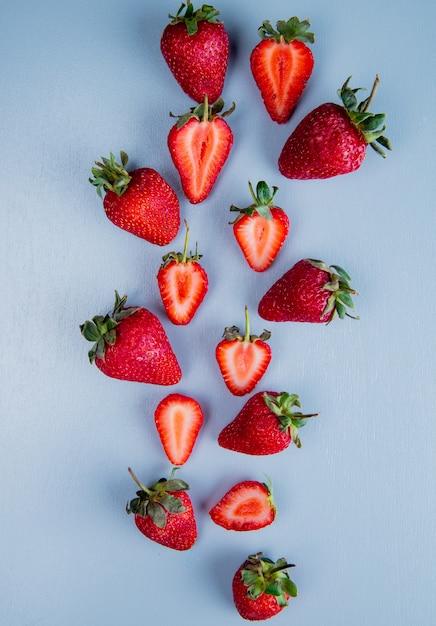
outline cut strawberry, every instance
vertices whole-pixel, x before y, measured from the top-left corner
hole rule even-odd
[[[224,338],[216,347],[216,359],[225,383],[229,390],[235,395],[240,396],[250,393],[262,378],[268,367],[272,356],[271,348],[266,342],[272,334],[268,331],[264,330],[260,336],[250,335],[250,326],[247,305],[245,311],[245,318],[246,326],[245,335],[241,335],[238,327],[225,327]]]
[[[206,271],[198,262],[201,257],[196,248],[195,253],[187,254],[189,235],[189,229],[185,219],[186,231],[183,254],[172,252],[165,255],[157,276],[158,285],[164,307],[168,317],[172,323],[179,325],[188,324],[194,316],[208,291],[208,277]]]
[[[255,271],[262,272],[268,269],[277,256],[287,237],[290,225],[289,219],[285,212],[279,207],[273,206],[274,198],[278,188],[274,186],[272,192],[264,180],[257,183],[255,194],[249,181],[249,188],[254,202],[248,208],[240,209],[232,204],[230,211],[237,211],[239,214],[233,224],[234,235],[250,267]]]
[[[262,39],[253,50],[250,57],[251,70],[256,83],[260,91],[266,108],[272,120],[278,123],[284,123],[288,121],[313,71],[314,61],[312,53],[305,42],[314,43],[314,34],[308,31],[310,24],[308,20],[301,21],[296,17],[292,17],[287,21],[281,20],[277,22],[277,31],[272,27],[269,21],[264,21],[258,32]]]
[[[276,514],[276,509],[272,495],[272,487],[271,483],[267,484],[254,481],[247,480],[233,486],[213,508],[209,512],[212,520],[217,524],[228,530],[243,531],[257,530],[269,525],[274,521]]]
[[[209,106],[207,96],[205,96],[204,102],[178,118],[178,122],[171,128],[168,137],[168,145],[171,157],[180,176],[183,190],[189,201],[193,204],[201,203],[210,193],[229,155],[233,142],[233,134],[227,123],[223,118],[231,113],[235,108],[234,104],[228,111],[221,113],[224,104],[221,98],[213,106]]]
[[[194,399],[177,393],[173,393],[164,398],[157,407],[154,415],[156,427],[165,452],[168,458],[173,465],[179,466],[184,464],[188,459],[192,452],[204,419],[203,412],[198,402]]]

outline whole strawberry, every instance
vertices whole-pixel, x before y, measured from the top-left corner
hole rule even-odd
[[[120,154],[121,164],[116,163],[114,155],[110,153],[110,159],[102,158],[102,163],[95,161],[96,167],[92,168],[93,178],[88,179],[97,189],[98,195],[103,198],[103,191],[105,191],[103,202],[104,209],[109,220],[120,228],[154,244],[162,246],[167,244],[173,240],[177,234],[180,226],[180,206],[176,193],[156,170],[149,168],[142,168],[129,172],[126,169],[129,158],[123,150]]]
[[[392,149],[390,142],[383,134],[386,127],[379,128],[385,119],[386,114],[371,114],[369,109],[380,79],[376,77],[370,96],[359,104],[356,95],[358,89],[351,89],[348,85],[350,76],[338,92],[344,106],[333,103],[322,104],[307,115],[299,124],[285,143],[278,160],[279,171],[286,177],[292,179],[324,179],[352,172],[360,168],[366,154],[368,144],[382,156],[387,156],[381,146],[389,150]]]
[[[185,4],[184,2],[175,16],[169,15],[172,20],[163,31],[160,44],[161,52],[173,75],[183,90],[187,94],[195,101],[201,103],[206,95],[212,104],[220,97],[223,90],[229,55],[229,38],[224,26],[217,18],[220,12],[210,5],[203,4],[200,9],[195,10],[190,0]],[[184,6],[187,10],[182,15]]]
[[[272,191],[264,181],[258,181],[255,194],[249,181],[249,189],[254,201],[249,207],[242,209],[232,205],[230,209],[239,213],[233,223],[233,232],[236,240],[248,264],[254,271],[262,272],[269,268],[277,256],[288,235],[290,224],[287,214],[279,207],[274,205],[274,198],[278,188],[274,186]]]
[[[127,296],[120,297],[115,291],[115,302],[113,312],[104,316],[98,315],[80,326],[81,333],[88,341],[95,342],[88,354],[90,363],[94,363],[103,373],[110,377],[122,380],[155,384],[160,385],[173,385],[180,381],[182,374],[179,364],[163,327],[157,316],[144,307],[125,307]]]
[[[328,266],[322,261],[310,259],[304,259],[298,262],[279,279],[274,283],[261,299],[258,308],[259,316],[266,320],[281,322],[287,321],[317,323],[328,323],[337,317],[342,319],[353,316],[347,312],[347,308],[354,309],[352,294],[358,293],[348,285],[351,279],[345,270],[337,265]]]
[[[318,414],[304,414],[294,408],[301,408],[300,400],[298,395],[284,392],[258,392],[248,400],[236,417],[219,433],[218,442],[221,447],[237,452],[257,456],[279,453],[287,448],[292,442],[300,449],[301,443],[298,433],[298,429],[304,426],[309,418],[316,416]]]
[[[248,557],[235,573],[232,583],[233,600],[236,608],[242,618],[252,621],[258,621],[268,619],[279,613],[288,605],[289,599],[297,596],[297,587],[291,580],[286,570],[294,565],[287,563],[286,559],[282,558],[275,562],[260,552]]]
[[[253,50],[250,56],[251,71],[262,96],[266,108],[272,120],[278,123],[282,124],[288,121],[313,71],[314,61],[312,53],[306,43],[314,43],[314,34],[309,32],[310,24],[308,20],[301,21],[295,16],[286,21],[280,19],[276,24],[276,31],[267,19],[258,30],[259,35],[262,39]]]
[[[171,252],[163,256],[163,262],[157,274],[157,281],[163,304],[169,320],[175,325],[186,325],[192,320],[208,291],[208,275],[200,263],[201,256],[196,249],[195,253],[188,254],[189,228],[185,219],[186,231],[183,253]]]
[[[182,551],[190,549],[194,544],[197,538],[197,529],[195,515],[190,497],[186,492],[189,488],[187,483],[179,479],[174,479],[175,467],[168,479],[163,478],[149,487],[142,485],[129,467],[129,472],[139,488],[134,499],[127,505],[126,510],[128,514],[133,514],[137,528],[148,538],[162,545],[172,549]]]
[[[207,96],[205,96],[204,102],[193,108],[186,114],[179,116],[177,122],[170,130],[167,142],[171,157],[180,177],[183,190],[189,201],[193,204],[201,203],[210,193],[230,153],[233,143],[233,132],[224,118],[233,112],[235,105],[221,114],[224,104],[221,98],[213,106],[209,105]]]
[[[237,396],[245,395],[251,392],[259,382],[265,373],[270,363],[272,356],[271,347],[265,342],[270,338],[271,332],[264,330],[260,336],[250,334],[250,325],[248,307],[245,306],[245,333],[241,335],[239,327],[234,326],[225,328],[223,338],[216,347],[215,356],[224,382],[231,393]]]

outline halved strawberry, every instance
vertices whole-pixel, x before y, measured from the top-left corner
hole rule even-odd
[[[264,330],[260,336],[250,335],[250,327],[248,309],[246,305],[245,310],[245,334],[241,335],[239,327],[234,326],[225,328],[222,341],[217,345],[215,354],[224,382],[233,395],[241,396],[250,393],[262,378],[268,367],[272,356],[271,348],[266,342],[272,334],[268,331]]]
[[[204,419],[202,408],[196,400],[190,397],[177,393],[173,393],[164,398],[158,405],[155,411],[154,417],[157,430],[165,452],[168,458],[172,464],[177,466],[182,465],[186,462],[191,454],[193,449]]]
[[[247,531],[256,530],[270,525],[274,520],[276,516],[276,508],[273,499],[271,481],[267,484],[251,480],[246,480],[233,486],[209,512],[212,520],[217,524],[228,530],[243,531]]]
[[[290,224],[287,214],[279,207],[273,206],[274,198],[278,188],[274,186],[272,192],[265,181],[259,181],[256,187],[256,195],[250,182],[249,187],[254,202],[249,207],[242,209],[232,205],[229,210],[239,212],[236,221],[232,222],[234,235],[250,267],[257,272],[262,272],[268,269],[278,254],[288,235]]]
[[[197,246],[194,254],[187,255],[189,235],[189,228],[185,219],[186,232],[183,253],[170,252],[163,257],[163,262],[157,274],[157,281],[163,304],[168,317],[173,324],[182,325],[188,324],[194,316],[208,291],[208,277],[206,271],[198,262],[202,255],[198,255]]]
[[[308,20],[300,20],[296,17],[292,17],[288,21],[280,20],[276,23],[277,31],[272,27],[269,21],[264,21],[258,31],[262,39],[253,50],[250,57],[251,70],[256,83],[260,91],[266,108],[272,120],[278,123],[284,123],[288,121],[311,75],[314,64],[313,54],[305,42],[314,43],[314,34],[308,31],[310,24]]]
[[[222,98],[210,107],[206,95],[203,103],[191,109],[188,113],[178,117],[178,121],[171,129],[168,136],[168,145],[173,162],[180,175],[183,190],[189,201],[193,204],[201,203],[210,193],[229,155],[233,142],[233,133],[224,118],[233,112],[235,105],[221,114],[224,104]]]

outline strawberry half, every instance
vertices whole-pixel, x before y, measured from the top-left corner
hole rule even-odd
[[[178,121],[171,129],[168,136],[168,145],[171,157],[180,177],[183,190],[189,201],[193,204],[201,203],[210,193],[230,153],[233,142],[233,133],[224,118],[233,112],[235,105],[225,112],[221,113],[224,104],[221,98],[213,106],[209,106],[207,95],[203,103],[194,108],[191,108],[189,113],[178,117]]]
[[[196,247],[195,253],[187,254],[189,235],[189,228],[185,220],[186,232],[183,253],[170,252],[163,257],[163,262],[157,274],[157,281],[163,304],[169,320],[175,325],[186,325],[191,321],[203,300],[208,290],[208,275],[198,261],[203,255],[199,255]]]
[[[140,489],[136,493],[137,497],[132,500],[126,507],[126,513],[134,515],[135,523],[139,531],[151,540],[169,548],[181,551],[190,549],[194,544],[197,538],[197,529],[195,515],[190,497],[186,492],[189,488],[187,483],[179,479],[174,479],[174,474],[177,468],[173,469],[169,479],[163,478],[149,487],[145,487],[137,478],[132,470],[128,468],[129,473]]]
[[[301,408],[298,395],[284,392],[258,392],[248,400],[236,417],[219,433],[218,442],[221,447],[237,452],[252,455],[259,456],[279,453],[287,448],[293,442],[300,449],[301,443],[298,433],[298,429],[304,426],[310,417],[314,417],[318,414],[304,414],[294,408]]]
[[[120,297],[115,290],[115,302],[113,312],[104,316],[98,315],[80,326],[81,333],[88,341],[95,342],[92,348],[88,353],[89,363],[94,363],[103,373],[110,377],[122,380],[155,384],[160,385],[172,385],[177,383],[181,380],[182,374],[179,364],[163,327],[156,315],[142,307],[125,307],[127,296]]]
[[[187,461],[191,454],[204,420],[203,412],[200,405],[195,399],[178,393],[167,395],[158,405],[154,414],[155,424],[165,452],[171,463],[178,466],[183,465]]]
[[[282,124],[288,121],[313,71],[314,61],[311,50],[305,43],[314,43],[314,34],[308,31],[310,24],[308,20],[301,21],[296,17],[292,17],[287,21],[281,20],[276,23],[277,31],[272,27],[269,21],[264,21],[258,32],[262,39],[253,50],[250,57],[251,70],[256,83],[260,91],[266,108],[273,121]]]
[[[273,206],[274,198],[278,188],[274,186],[272,192],[264,180],[257,183],[256,195],[249,181],[249,188],[254,202],[249,207],[242,209],[232,205],[229,210],[240,212],[233,224],[233,233],[249,265],[254,271],[262,272],[268,269],[277,256],[288,235],[290,224],[288,216],[280,207]]]
[[[268,367],[272,356],[271,348],[266,342],[272,334],[268,331],[264,330],[260,336],[250,335],[250,327],[248,309],[246,305],[245,310],[245,334],[241,336],[239,327],[234,326],[225,328],[222,341],[217,345],[215,356],[224,381],[228,389],[236,396],[241,396],[251,392],[262,378]]]
[[[276,509],[272,495],[272,485],[250,480],[246,480],[233,486],[209,512],[211,519],[217,524],[228,530],[241,531],[248,531],[260,529],[272,524],[276,516]]]
[[[102,198],[105,190],[103,204],[106,215],[110,221],[120,228],[154,244],[162,246],[171,242],[177,234],[180,226],[180,206],[176,193],[156,170],[149,168],[141,168],[130,172],[126,170],[128,159],[127,153],[121,151],[120,156],[121,164],[116,163],[114,155],[110,153],[110,159],[102,158],[102,163],[96,161],[92,171],[94,178],[88,179],[97,189],[98,195]]]
[[[322,261],[310,259],[303,259],[297,263],[272,285],[261,299],[258,306],[258,313],[263,319],[280,322],[287,321],[317,323],[328,323],[337,317],[341,319],[353,316],[348,313],[347,308],[354,309],[352,295],[358,293],[350,287],[351,278],[345,270],[337,265],[328,266]]]
[[[377,75],[370,96],[359,104],[356,94],[361,88],[351,89],[348,85],[350,76],[338,92],[344,106],[333,103],[325,103],[310,112],[298,125],[285,143],[278,160],[279,171],[286,177],[292,179],[324,179],[353,172],[360,167],[366,155],[366,149],[369,144],[379,154],[385,158],[386,154],[380,145],[389,150],[393,149],[390,142],[383,134],[386,127],[383,123],[387,115],[370,113],[369,108],[377,89],[379,79]]]
[[[295,585],[290,579],[286,570],[295,565],[287,563],[286,559],[282,558],[275,562],[260,552],[248,557],[246,561],[239,567],[234,576],[232,583],[233,598],[236,609],[243,618],[252,621],[269,619],[283,610],[288,604],[289,599],[297,597],[297,589]]]
[[[230,48],[228,35],[223,24],[217,18],[220,12],[210,5],[203,4],[200,9],[194,10],[192,3],[189,1],[182,4],[176,16],[169,15],[172,20],[163,31],[160,44],[162,54],[173,75],[183,90],[195,101],[201,103],[206,94],[210,102],[216,102],[222,93],[227,68]],[[181,13],[186,5],[185,14]]]

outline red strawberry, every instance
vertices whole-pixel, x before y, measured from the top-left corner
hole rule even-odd
[[[171,463],[178,466],[183,465],[188,459],[191,454],[203,422],[203,412],[198,402],[194,399],[178,393],[167,395],[158,405],[154,414],[155,424],[165,452]]]
[[[188,324],[194,316],[208,291],[208,277],[206,272],[199,262],[201,258],[196,249],[195,254],[187,255],[189,229],[185,220],[186,233],[183,253],[170,252],[163,257],[163,263],[160,268],[157,275],[158,286],[166,313],[171,322],[178,325]]]
[[[288,215],[279,207],[273,206],[274,197],[279,188],[274,187],[272,192],[264,180],[257,183],[256,195],[249,181],[249,187],[254,203],[246,208],[240,209],[232,205],[230,210],[240,212],[233,224],[234,235],[250,267],[257,272],[264,272],[273,262],[285,241],[288,234],[290,225]]]
[[[260,529],[272,524],[276,515],[276,508],[273,500],[271,483],[267,484],[256,481],[246,480],[233,486],[213,508],[209,512],[212,520],[217,524],[228,530],[241,531],[248,531]]]
[[[217,18],[220,12],[210,5],[203,5],[200,9],[194,10],[192,3],[188,0],[187,4],[182,4],[176,16],[169,15],[172,19],[163,32],[160,45],[162,54],[172,73],[184,92],[197,102],[202,102],[206,94],[210,102],[216,102],[222,93],[226,73],[230,48],[228,35],[222,23]],[[186,11],[182,15],[182,10],[186,5]]]
[[[358,293],[349,286],[350,277],[341,267],[334,265],[328,267],[324,262],[311,259],[303,259],[297,263],[270,287],[260,301],[258,308],[259,315],[266,320],[279,322],[288,321],[318,323],[327,323],[338,316],[342,319],[346,316],[353,317],[347,311],[347,307],[353,309],[354,305],[351,295]]]
[[[80,326],[80,330],[86,339],[95,343],[88,355],[90,362],[95,364],[103,373],[110,377],[123,380],[148,383],[160,385],[173,385],[180,381],[182,374],[180,367],[161,322],[153,313],[142,307],[124,307],[127,299],[126,294],[121,298],[115,291],[115,304],[112,314],[100,315],[94,317]]]
[[[390,142],[383,134],[386,127],[378,128],[385,120],[385,114],[373,114],[368,111],[380,80],[376,77],[370,96],[359,104],[355,93],[360,90],[348,87],[350,76],[338,92],[344,106],[333,103],[325,103],[316,108],[305,117],[286,141],[278,160],[279,171],[285,176],[292,179],[322,179],[352,172],[360,167],[365,157],[367,144],[375,149],[381,156],[386,157],[385,153],[377,143],[389,150],[392,149]]]
[[[177,122],[171,129],[168,136],[168,145],[173,162],[179,173],[184,193],[192,204],[200,203],[209,195],[229,155],[233,142],[233,133],[224,118],[234,110],[235,104],[228,111],[221,113],[224,103],[220,98],[211,108],[206,97],[203,103],[192,109],[185,115],[180,116]]]
[[[277,31],[272,27],[269,21],[264,21],[258,32],[262,39],[253,50],[250,57],[251,70],[256,83],[260,91],[266,108],[273,121],[284,123],[288,121],[312,73],[314,62],[312,52],[305,43],[314,43],[314,34],[308,31],[310,24],[308,20],[301,21],[296,17],[292,17],[287,21],[281,20],[276,23]]]
[[[173,478],[176,468],[172,472],[168,480],[163,478],[148,488],[141,484],[131,469],[129,467],[129,472],[139,487],[136,497],[126,507],[127,513],[134,514],[135,523],[138,529],[148,538],[166,547],[181,551],[190,549],[194,544],[197,538],[197,529],[195,515],[190,497],[185,491],[190,488],[184,481]]]
[[[270,392],[259,392],[248,400],[236,417],[219,433],[218,442],[221,447],[241,453],[259,456],[278,453],[284,450],[293,442],[300,448],[301,444],[298,434],[298,429],[306,424],[308,418],[317,416],[317,414],[304,415],[299,411],[294,411],[294,407],[302,408],[297,394]]]
[[[297,597],[297,589],[285,570],[295,566],[287,563],[286,559],[282,558],[275,562],[267,557],[262,556],[262,551],[247,558],[234,575],[232,586],[233,598],[236,609],[243,618],[252,621],[265,620],[281,612],[288,604],[289,599]]]
[[[234,326],[225,328],[222,341],[216,346],[216,359],[225,383],[228,388],[234,395],[241,396],[251,392],[258,383],[266,371],[271,360],[272,353],[270,347],[266,342],[272,333],[265,330],[260,336],[250,335],[250,328],[248,310],[246,305],[245,310],[245,318],[246,326],[245,335],[241,335],[238,327]]]
[[[129,158],[125,152],[120,153],[121,164],[116,163],[114,155],[110,153],[110,159],[102,158],[102,163],[96,162],[97,167],[92,168],[93,177],[88,180],[97,188],[98,196],[103,197],[102,190],[106,192],[103,201],[104,209],[109,220],[122,229],[148,241],[161,246],[166,245],[174,239],[178,232],[180,225],[180,210],[179,201],[174,191],[158,172],[150,168],[142,168],[129,172],[125,169]]]

